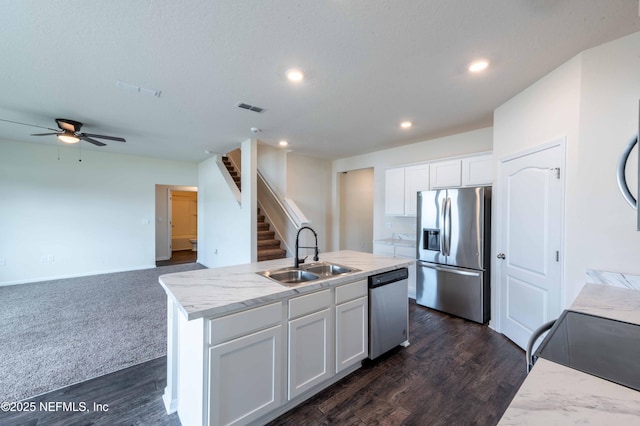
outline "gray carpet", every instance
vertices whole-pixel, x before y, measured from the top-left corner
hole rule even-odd
[[[197,263],[191,263],[142,270],[0,287],[0,401],[18,401],[166,355],[166,295],[157,278],[163,274],[205,268]]]

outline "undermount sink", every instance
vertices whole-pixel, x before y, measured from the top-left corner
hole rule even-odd
[[[321,263],[317,263],[301,266],[306,271],[325,276],[330,276],[341,275],[353,272],[360,271],[357,269],[335,264],[323,262]]]
[[[277,282],[281,284],[288,285],[297,284],[301,283],[315,280],[319,279],[319,276],[315,274],[298,269],[287,268],[277,270],[261,272],[257,274],[264,276]]]
[[[287,267],[278,269],[259,272],[257,274],[265,277],[284,285],[290,286],[323,278],[325,279],[329,277],[361,271],[357,269],[336,264],[323,262],[304,265],[302,265],[298,268]]]

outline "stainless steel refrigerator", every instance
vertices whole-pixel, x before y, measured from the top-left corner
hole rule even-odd
[[[490,318],[490,229],[491,187],[473,187],[424,191],[418,192],[416,287],[416,303],[480,323],[487,323]]]

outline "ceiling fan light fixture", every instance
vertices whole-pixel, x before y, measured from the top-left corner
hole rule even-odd
[[[78,143],[80,140],[80,138],[70,132],[63,132],[65,133],[58,134],[57,137],[60,141],[65,143],[70,144]]]

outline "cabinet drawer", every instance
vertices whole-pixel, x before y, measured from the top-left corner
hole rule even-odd
[[[305,315],[327,308],[331,305],[331,291],[327,289],[322,291],[294,298],[289,300],[289,319],[293,319]]]
[[[361,280],[356,282],[336,287],[336,304],[342,303],[361,297],[368,295],[368,287],[367,280]]]
[[[210,321],[209,340],[209,345],[214,345],[276,325],[282,323],[282,304],[280,302],[244,311],[214,319]]]

